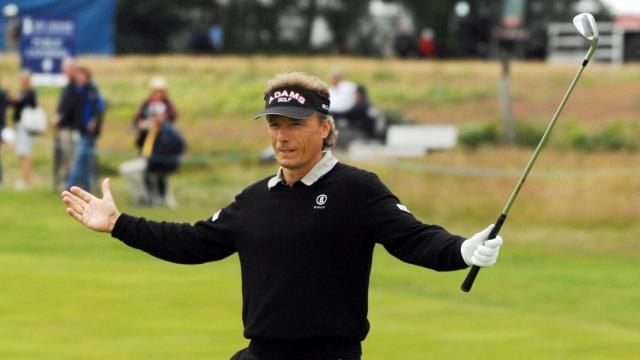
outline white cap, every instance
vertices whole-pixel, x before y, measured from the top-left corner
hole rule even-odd
[[[6,17],[12,17],[17,16],[19,10],[16,4],[11,3],[6,5],[3,8],[3,15]]]
[[[165,78],[158,76],[156,76],[150,79],[150,88],[153,90],[166,90],[168,86],[167,82]]]

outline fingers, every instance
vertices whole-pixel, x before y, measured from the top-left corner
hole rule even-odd
[[[488,247],[484,245],[480,245],[476,250],[477,253],[484,256],[490,256],[496,251],[492,248]]]
[[[483,244],[487,247],[492,248],[498,248],[503,244],[503,240],[501,236],[499,234],[496,238],[489,240],[488,240]]]
[[[489,250],[489,252],[485,251],[484,255],[483,252],[480,247],[475,251],[473,257],[479,261],[485,263],[491,262],[492,258],[496,256],[495,251],[492,251],[487,248],[485,246],[483,250]]]
[[[494,228],[494,224],[492,224],[477,234],[475,234],[483,240],[486,240],[490,234],[493,228]]]
[[[105,178],[102,183],[102,190],[103,198],[108,197],[112,197],[111,191],[110,188],[110,180],[109,178]]]
[[[76,186],[72,186],[70,190],[70,192],[74,195],[75,195],[87,203],[91,201],[94,196],[89,193],[81,188]]]
[[[494,239],[487,241],[484,245],[480,245],[474,252],[470,262],[474,265],[482,267],[489,267],[495,264],[499,254],[500,245],[502,244],[502,238],[498,236]],[[490,241],[492,242],[491,246],[485,245]]]
[[[63,198],[63,202],[70,208],[76,212],[80,214],[82,214],[84,210],[86,204],[76,197],[70,194],[68,195],[64,195]]]
[[[66,210],[67,214],[68,214],[72,217],[78,221],[82,223],[82,215],[71,208],[67,208]]]

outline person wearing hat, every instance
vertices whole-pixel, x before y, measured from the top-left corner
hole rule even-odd
[[[129,184],[133,203],[140,206],[156,205],[157,206],[166,205],[170,207],[175,207],[176,203],[167,185],[169,175],[177,170],[179,166],[179,158],[185,149],[185,143],[179,131],[173,127],[167,118],[165,105],[162,101],[150,102],[148,109],[150,125],[139,157],[121,164],[119,170]]]
[[[119,212],[111,194],[108,178],[103,183],[103,198],[98,198],[77,187],[61,193],[69,215],[93,230],[107,232],[124,243],[166,261],[183,264],[198,264],[222,259],[237,253],[241,264],[244,336],[250,340],[249,346],[234,355],[232,360],[311,359],[361,359],[361,344],[369,330],[367,310],[369,280],[374,246],[379,243],[394,256],[405,262],[440,271],[459,270],[473,264],[485,267],[495,264],[502,241],[500,237],[486,241],[491,226],[468,239],[451,234],[440,226],[423,224],[373,173],[341,163],[330,150],[337,137],[333,119],[328,113],[330,104],[327,86],[315,76],[295,72],[278,75],[268,82],[264,95],[265,109],[256,118],[266,118],[270,139],[280,167],[276,174],[258,181],[243,190],[231,204],[196,224],[151,221]]]
[[[170,98],[168,92],[168,84],[165,78],[159,76],[155,76],[150,79],[149,85],[151,92],[146,100],[144,100],[133,119],[133,127],[137,133],[135,144],[139,151],[141,151],[150,126],[150,104],[157,102],[162,102],[166,108],[165,114],[168,121],[173,123],[177,120],[178,112]]]

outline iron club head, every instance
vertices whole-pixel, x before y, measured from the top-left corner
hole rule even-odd
[[[575,26],[582,36],[590,40],[591,44],[588,52],[583,63],[583,67],[586,66],[589,61],[593,55],[597,47],[598,43],[598,31],[596,22],[592,14],[588,13],[582,13],[574,17],[573,22]]]
[[[592,14],[588,13],[582,13],[575,16],[573,22],[578,31],[585,37],[593,43],[593,42],[598,40],[598,31],[596,22]]]

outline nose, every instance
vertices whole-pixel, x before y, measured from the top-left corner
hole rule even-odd
[[[277,130],[276,131],[276,141],[279,143],[285,143],[289,141],[289,132],[285,127],[281,127]]]

